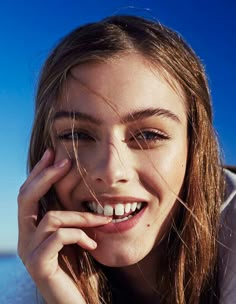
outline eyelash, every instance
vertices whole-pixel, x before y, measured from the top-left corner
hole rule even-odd
[[[138,141],[140,140],[149,142],[160,141],[169,139],[169,136],[166,136],[168,135],[160,131],[148,130],[139,130],[141,131],[137,134],[132,134],[133,136],[132,140]],[[141,138],[139,139],[136,137],[141,136]],[[146,134],[146,139],[145,137]]]
[[[57,136],[59,140],[70,141],[74,140],[77,141],[94,141],[96,140],[85,131],[75,130],[73,132],[71,131],[66,132]]]
[[[128,143],[130,141],[132,146],[136,144],[141,146],[139,147],[145,148],[143,145],[146,145],[146,149],[147,147],[148,149],[149,145],[153,145],[161,141],[167,140],[171,138],[165,133],[160,131],[154,130],[139,130],[139,132],[135,134],[136,133],[131,133],[132,137],[128,141],[124,141]],[[74,130],[73,132],[69,131],[62,134],[57,135],[57,138],[62,141],[73,141],[71,140],[79,141],[88,142],[92,141],[93,142],[97,140],[86,131],[80,130]]]

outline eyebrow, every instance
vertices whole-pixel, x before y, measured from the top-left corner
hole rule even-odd
[[[122,120],[122,122],[127,123],[148,118],[158,116],[162,116],[162,117],[171,119],[176,122],[181,123],[181,121],[179,117],[177,115],[170,111],[166,109],[160,108],[146,108],[148,109],[140,110],[139,110],[124,116]]]
[[[65,118],[79,120],[87,122],[90,122],[94,124],[101,125],[102,123],[102,121],[96,118],[95,117],[85,113],[74,111],[66,111],[62,110],[64,111],[59,111],[55,113],[54,118],[54,120],[62,119]]]
[[[124,124],[134,122],[139,120],[143,120],[149,118],[159,116],[166,118],[168,118],[178,123],[182,123],[179,117],[175,114],[169,110],[161,108],[146,108],[148,109],[138,110],[128,114],[123,117],[121,117],[120,122]],[[55,113],[54,117],[54,121],[55,120],[66,118],[73,119],[80,121],[89,122],[94,124],[99,125],[103,124],[103,121],[89,114],[81,112],[75,111],[68,111],[62,110],[64,111],[59,111]]]

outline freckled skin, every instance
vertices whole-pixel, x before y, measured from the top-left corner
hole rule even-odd
[[[158,71],[149,67],[140,55],[130,54],[108,63],[91,63],[75,67],[72,71],[73,78],[69,78],[65,90],[58,103],[58,110],[77,111],[85,113],[102,121],[100,125],[84,122],[74,121],[74,127],[75,131],[83,129],[89,137],[79,139],[76,144],[78,149],[77,154],[79,165],[82,170],[78,170],[75,161],[70,172],[55,185],[55,190],[65,209],[70,210],[83,210],[82,200],[90,195],[89,187],[97,195],[105,194],[137,197],[147,201],[147,207],[143,215],[136,225],[131,229],[122,233],[107,234],[96,230],[96,228],[90,228],[85,231],[97,241],[98,247],[91,253],[97,261],[108,266],[118,267],[132,265],[141,260],[151,252],[169,226],[172,210],[177,206],[176,197],[179,193],[185,176],[187,153],[187,121],[185,108],[181,90],[177,93],[169,86]],[[126,124],[120,123],[120,117],[141,109],[157,107],[171,111],[179,118],[179,122],[167,117],[157,116]],[[68,156],[75,160],[72,142],[68,140],[61,140],[55,138],[56,162]],[[165,139],[146,140],[146,144],[140,138],[140,129],[157,131],[167,135]],[[62,119],[54,123],[55,134],[61,134],[72,127],[72,120]],[[144,146],[142,150],[131,134],[138,134],[136,139]]]

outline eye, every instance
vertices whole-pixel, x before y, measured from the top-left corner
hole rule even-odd
[[[164,140],[169,138],[166,134],[160,131],[146,130],[142,130],[144,131],[139,131],[139,133],[134,135],[134,139],[139,140],[149,141]]]
[[[146,149],[151,148],[155,146],[162,141],[170,139],[170,138],[168,135],[161,131],[157,130],[138,130],[140,131],[136,133],[132,133],[132,135],[131,142],[134,147],[139,148]]]
[[[71,131],[66,131],[61,134],[58,134],[57,136],[59,140],[66,141],[81,141],[86,142],[91,141],[95,141],[95,140],[87,131],[79,130],[73,130],[75,131],[69,130]]]

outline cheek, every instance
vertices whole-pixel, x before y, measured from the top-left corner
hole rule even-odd
[[[139,171],[143,173],[139,175],[142,176],[142,182],[148,187],[151,192],[161,200],[169,194],[173,195],[174,194],[178,195],[179,194],[184,180],[186,168],[187,156],[187,144],[181,147],[183,148],[175,149],[176,148],[160,151],[151,153],[148,161],[146,160],[146,164],[143,170],[141,167]],[[144,164],[144,160],[139,163]]]
[[[162,169],[170,184],[175,190],[181,187],[185,174],[186,169],[187,157],[187,152],[185,151],[181,151],[177,154],[174,150],[167,158],[166,156],[166,160],[162,165]]]
[[[97,153],[95,153],[94,148],[78,147],[72,145],[74,144],[66,144],[58,143],[55,147],[55,162],[59,161],[65,158],[68,158],[73,161],[73,165],[78,167],[81,168],[87,169],[91,163],[91,160],[95,160],[94,159]]]
[[[71,159],[73,155],[72,151],[73,151],[69,145],[61,143],[62,142],[56,142],[55,144],[54,142],[55,159],[54,161],[55,163],[65,158],[67,158]]]
[[[55,163],[65,158],[69,158],[72,162],[71,169],[66,176],[65,176],[59,181],[54,185],[57,195],[61,202],[64,206],[68,205],[68,201],[72,201],[73,192],[77,186],[83,184],[83,180],[91,165],[91,159],[94,160],[94,154],[92,150],[75,148],[75,150],[71,144],[56,143],[55,148]]]
[[[73,206],[73,194],[76,188],[83,182],[83,178],[81,170],[77,168],[76,161],[72,159],[72,163],[71,170],[64,177],[54,184],[54,188],[56,192],[58,198],[65,209],[70,210],[76,210],[78,206]],[[60,158],[60,156],[58,156],[58,161]]]

